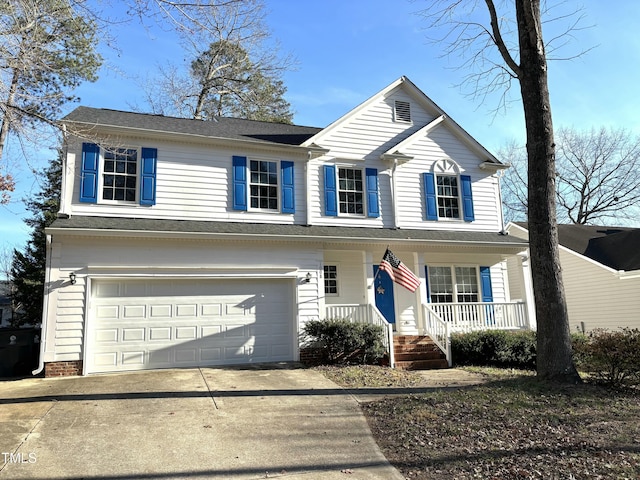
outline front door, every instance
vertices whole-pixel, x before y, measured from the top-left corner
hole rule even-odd
[[[393,282],[385,270],[379,271],[379,265],[373,265],[374,275],[375,305],[389,323],[395,324],[395,311],[393,287]]]

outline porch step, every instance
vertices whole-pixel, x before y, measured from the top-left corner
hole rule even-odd
[[[430,337],[426,336],[420,336],[403,335],[394,337],[394,350],[395,364],[396,368],[406,370],[423,370],[448,368],[448,363],[444,354]]]

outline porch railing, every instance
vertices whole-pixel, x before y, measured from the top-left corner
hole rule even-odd
[[[393,346],[393,330],[392,325],[388,323],[384,317],[374,305],[370,304],[356,304],[352,305],[326,305],[326,318],[331,319],[345,319],[353,322],[380,325],[385,333],[383,340],[384,348],[389,354],[389,361],[391,369],[395,366]]]
[[[450,334],[450,324],[444,320],[439,316],[438,312],[433,309],[431,305],[422,304],[424,326],[422,326],[423,333],[427,334],[445,354],[449,367],[452,367],[452,360]]]
[[[525,329],[529,328],[527,316],[526,305],[520,302],[506,303],[434,303],[427,305],[438,317],[449,325],[451,333],[495,329]]]

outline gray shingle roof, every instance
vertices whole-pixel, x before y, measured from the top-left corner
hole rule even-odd
[[[640,270],[640,229],[627,227],[615,227],[584,225],[575,225],[558,225],[559,242],[562,246],[616,270],[630,271],[635,270]],[[523,222],[516,223],[526,229],[528,225]]]
[[[299,145],[321,130],[320,128],[292,125],[280,123],[263,122],[236,118],[217,117],[213,120],[207,121],[170,117],[159,115],[137,113],[106,109],[101,109],[79,106],[63,118],[61,122],[66,123],[71,122],[91,126],[112,126],[124,128],[139,129],[161,132],[197,135],[206,137],[256,141],[260,142],[290,145]]]
[[[53,223],[50,229],[73,230],[80,231],[95,230],[131,232],[157,232],[159,237],[163,233],[207,234],[281,237],[311,237],[321,240],[334,241],[343,239],[367,241],[415,241],[419,243],[445,243],[488,244],[526,248],[527,242],[518,238],[490,232],[463,232],[428,230],[385,229],[379,228],[291,225],[204,221],[144,219],[88,216],[74,216],[67,218],[60,218]]]

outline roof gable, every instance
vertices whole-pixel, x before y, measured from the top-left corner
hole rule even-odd
[[[504,167],[502,163],[454,121],[434,102],[411,81],[404,75],[341,117],[306,141],[303,145],[322,144],[323,139],[359,115],[366,110],[372,108],[374,104],[401,92],[417,102],[420,107],[430,114],[431,119],[421,125],[414,126],[414,131],[403,137],[390,147],[385,148],[382,156],[403,156],[402,150],[425,136],[431,130],[439,125],[443,125],[482,159],[489,164]]]
[[[640,229],[627,227],[615,227],[584,225],[558,225],[558,232],[559,242],[562,246],[599,263],[615,270],[624,271],[640,270]],[[527,224],[523,222],[515,222],[522,228],[527,229]]]

